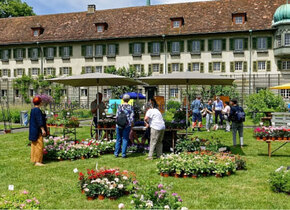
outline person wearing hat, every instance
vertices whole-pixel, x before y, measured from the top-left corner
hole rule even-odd
[[[126,158],[126,152],[129,139],[129,137],[130,131],[133,126],[134,122],[134,112],[133,107],[129,104],[128,103],[130,99],[130,97],[128,94],[124,94],[123,97],[123,101],[124,103],[118,106],[116,117],[116,133],[117,137],[116,142],[114,155],[116,156],[114,157],[118,157],[120,152],[122,153],[122,158]]]

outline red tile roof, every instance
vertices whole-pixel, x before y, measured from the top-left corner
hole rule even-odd
[[[75,41],[90,40],[107,39],[147,37],[166,35],[182,35],[206,33],[228,32],[254,30],[264,30],[271,29],[272,19],[275,11],[280,5],[285,3],[285,0],[217,0],[215,1],[210,1],[174,4],[136,7],[105,10],[98,10],[93,14],[87,14],[87,12],[72,13],[49,15],[0,19],[0,45],[42,42],[54,42]],[[236,25],[232,23],[232,13],[247,13],[247,22],[242,25]],[[184,17],[184,25],[179,29],[172,29],[170,19],[176,17]],[[102,33],[97,33],[95,23],[104,23],[105,21],[108,25],[108,29]],[[32,37],[32,27],[40,27],[44,28],[44,33],[38,37]]]

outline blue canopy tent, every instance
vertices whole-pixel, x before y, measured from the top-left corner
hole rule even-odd
[[[146,98],[143,94],[139,93],[138,94],[135,92],[127,92],[129,93],[124,93],[127,94],[130,96],[130,99],[146,99]],[[123,95],[120,96],[120,99],[122,99],[124,94],[121,94]]]

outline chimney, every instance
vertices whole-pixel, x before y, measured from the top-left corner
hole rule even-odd
[[[150,0],[147,0],[147,6],[150,6],[151,4]]]
[[[92,5],[88,5],[88,9],[87,13],[90,14],[94,14],[96,7],[94,4],[90,4]]]

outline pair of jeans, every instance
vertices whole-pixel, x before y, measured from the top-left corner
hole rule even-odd
[[[117,126],[116,131],[117,137],[116,142],[114,155],[117,157],[121,151],[121,143],[122,145],[122,157],[126,157],[126,152],[129,139],[129,136],[131,128],[130,126],[127,127],[123,129],[121,129],[118,127]]]
[[[151,127],[150,136],[150,146],[149,153],[148,157],[151,158],[153,157],[154,150],[156,149],[157,156],[158,158],[162,155],[163,143],[162,145],[165,130],[156,130],[152,128]]]
[[[222,112],[217,110],[216,112],[215,110],[215,124],[218,124],[218,115],[220,119],[220,124],[222,127],[223,123],[223,119]]]
[[[206,116],[206,129],[209,130],[211,126],[213,120],[211,119],[213,118],[212,115],[213,114],[207,113]]]
[[[232,122],[232,127],[233,141],[233,145],[236,146],[236,136],[237,132],[239,133],[240,141],[240,145],[244,146],[243,145],[243,123],[241,122]]]

